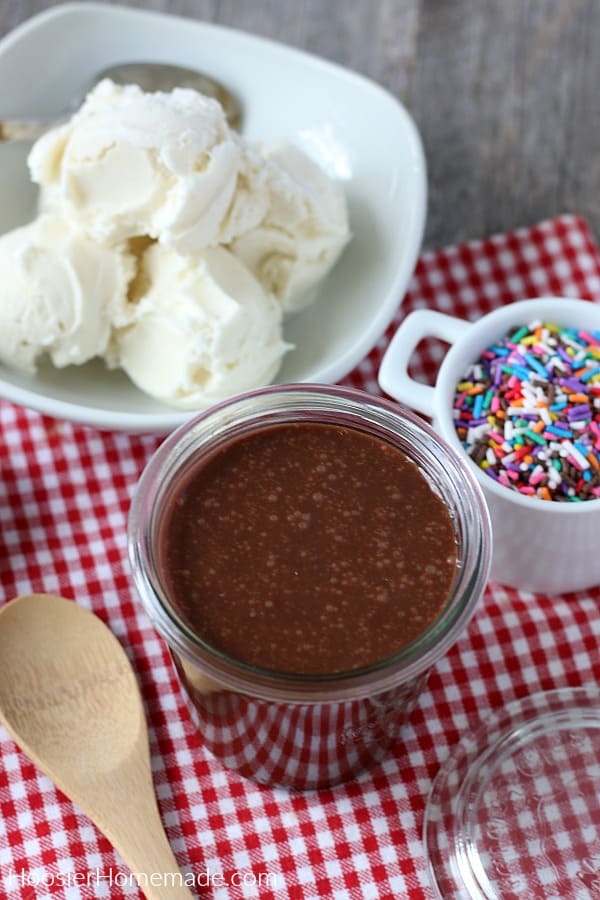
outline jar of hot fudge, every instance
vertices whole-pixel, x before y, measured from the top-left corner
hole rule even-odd
[[[134,581],[143,605],[170,649],[191,712],[207,748],[226,766],[262,783],[305,789],[328,786],[349,779],[381,760],[400,742],[401,730],[433,666],[464,630],[483,592],[489,571],[491,543],[489,516],[479,485],[458,455],[415,414],[381,399],[347,388],[316,385],[282,385],[241,394],[196,416],[167,438],[150,461],[136,489],[130,513],[129,548]]]

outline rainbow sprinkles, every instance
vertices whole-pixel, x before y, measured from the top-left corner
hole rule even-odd
[[[456,386],[453,415],[457,434],[465,450],[477,465],[499,484],[525,495],[548,501],[579,502],[600,498],[600,331],[584,331],[536,321],[528,325],[515,327],[501,340],[485,350]]]

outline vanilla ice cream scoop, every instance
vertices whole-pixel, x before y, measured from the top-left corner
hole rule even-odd
[[[30,372],[35,372],[37,360],[46,352],[57,367],[83,363],[95,356],[104,354],[108,346],[113,318],[122,318],[126,305],[125,298],[128,284],[134,273],[134,261],[127,253],[100,246],[60,217],[46,213],[31,224],[12,231],[0,237],[0,357],[5,364]]]
[[[145,93],[135,85],[118,86],[106,79],[89,93],[83,105],[68,123],[52,130],[36,142],[28,158],[32,179],[42,187],[44,209],[55,208],[76,219],[79,226],[98,241],[114,243],[135,236],[148,235],[183,252],[194,252],[223,242],[221,230],[225,227],[229,238],[232,232],[231,209],[238,185],[238,175],[250,164],[245,156],[250,152],[228,125],[222,108],[216,101],[189,89],[177,89],[169,93]],[[252,227],[264,214],[264,200],[258,195],[253,198],[255,209],[245,207],[241,228]]]
[[[239,392],[271,382],[288,347],[282,336],[282,317],[311,303],[317,285],[333,266],[350,236],[344,190],[302,152],[290,144],[268,153],[250,145],[230,129],[219,103],[187,88],[150,94],[133,85],[118,86],[106,79],[95,87],[70,121],[39,138],[28,157],[31,176],[40,187],[40,213],[35,223],[0,237],[0,361],[33,372],[39,357],[47,353],[56,366],[81,363],[100,355],[110,368],[120,366],[142,391],[171,405],[190,410],[202,408]]]
[[[192,409],[198,409],[238,392],[268,383],[277,371],[284,353],[288,348],[281,335],[281,310],[276,300],[265,293],[260,285],[242,264],[223,247],[208,249],[194,257],[185,257],[159,243],[154,243],[145,250],[140,259],[138,273],[130,291],[132,325],[115,331],[112,356],[141,390],[172,405]]]
[[[250,269],[266,290],[274,294],[281,304],[284,313],[291,313],[306,307],[314,298],[314,289],[333,267],[350,237],[345,196],[340,184],[328,178],[321,168],[294,145],[286,145],[267,155],[257,191],[268,196],[267,211],[257,226],[247,229],[231,242],[230,249]]]

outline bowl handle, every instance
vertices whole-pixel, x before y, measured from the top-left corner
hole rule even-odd
[[[407,369],[412,355],[421,340],[428,337],[434,337],[452,344],[461,338],[471,326],[469,322],[436,311],[423,309],[415,311],[408,315],[398,328],[384,355],[378,374],[378,382],[383,391],[400,402],[428,416],[433,416],[435,388],[415,380],[408,375]]]

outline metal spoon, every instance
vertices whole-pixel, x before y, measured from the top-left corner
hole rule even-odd
[[[0,143],[7,143],[35,140],[53,126],[59,124],[71,115],[81,104],[85,95],[101,80],[109,78],[118,84],[137,84],[146,92],[169,91],[177,87],[192,88],[219,101],[232,128],[239,129],[241,118],[241,110],[240,103],[227,88],[219,82],[203,74],[187,68],[167,64],[138,62],[112,66],[98,73],[89,84],[84,95],[74,99],[64,113],[50,120],[10,119],[0,120]]]
[[[174,858],[163,829],[153,789],[146,722],[135,675],[121,645],[99,618],[70,600],[50,595],[36,594],[18,597],[0,610],[0,719],[23,751],[84,812],[108,838],[138,878],[139,887],[149,900],[191,900],[192,896]]]

